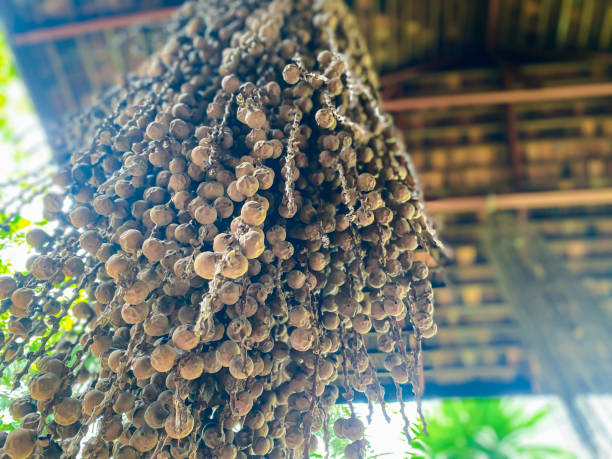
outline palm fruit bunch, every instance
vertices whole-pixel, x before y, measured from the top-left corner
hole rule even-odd
[[[57,223],[51,235],[37,227],[26,236],[37,253],[27,260],[28,273],[0,277],[1,310],[10,312],[7,335],[2,337],[2,370],[17,364],[17,386],[23,378],[29,394],[12,401],[10,411],[22,426],[3,438],[3,457],[162,458],[306,458],[318,443],[314,434],[328,424],[330,408],[342,397],[353,414],[334,423],[336,436],[351,440],[344,453],[348,459],[364,456],[364,423],[356,417],[352,402],[356,391],[382,406],[384,391],[367,350],[369,337],[375,340],[401,399],[401,386],[410,385],[418,398],[421,339],[435,335],[429,268],[414,258],[415,251],[432,251],[438,243],[426,217],[417,179],[389,116],[381,110],[375,72],[354,20],[341,0],[209,0],[184,4],[173,21],[167,44],[151,59],[142,75],[128,78],[98,106],[69,122],[57,146],[66,157],[43,200],[45,218]],[[67,315],[81,325],[58,341],[53,339]],[[84,364],[93,356],[99,365],[95,371]],[[40,341],[35,350],[25,351],[33,339]]]

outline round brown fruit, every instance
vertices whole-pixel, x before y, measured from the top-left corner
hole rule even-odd
[[[36,445],[37,433],[35,430],[25,429],[18,428],[8,433],[3,448],[5,453],[12,459],[24,459],[30,456],[33,452]]]

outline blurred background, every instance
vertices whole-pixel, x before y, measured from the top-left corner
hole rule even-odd
[[[604,0],[347,0],[358,18],[378,70],[385,108],[392,112],[420,176],[429,207],[451,256],[437,275],[436,312],[439,334],[425,344],[423,372],[431,436],[411,453],[401,435],[402,418],[393,414],[391,429],[380,415],[368,430],[373,457],[499,458],[542,457],[612,458],[612,2]],[[9,188],[24,193],[15,177],[24,171],[42,169],[56,146],[55,135],[64,117],[94,104],[99,94],[121,81],[126,73],[138,72],[142,63],[165,43],[167,22],[182,0],[1,0],[0,17],[5,28],[0,43],[0,149],[4,196]],[[18,236],[2,246],[2,269],[23,269],[24,249]],[[393,411],[395,391],[371,340],[372,354],[378,363]],[[420,255],[435,270],[437,261]],[[37,206],[33,204],[31,220],[36,221]]]

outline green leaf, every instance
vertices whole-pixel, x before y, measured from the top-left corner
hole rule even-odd
[[[527,436],[551,411],[546,407],[532,414],[526,414],[524,407],[510,399],[490,398],[479,398],[477,399],[447,399],[442,401],[438,409],[427,416],[429,437],[424,435],[421,424],[413,425],[411,429],[414,437],[410,451],[411,457],[424,459],[461,458],[513,459],[517,457],[534,459],[554,457],[572,458],[573,454],[553,446],[531,446],[524,443]]]
[[[576,455],[573,453],[557,447],[544,445],[521,445],[516,448],[516,452],[520,453],[526,457],[528,456],[534,458],[544,458],[548,457],[558,459],[575,459]]]

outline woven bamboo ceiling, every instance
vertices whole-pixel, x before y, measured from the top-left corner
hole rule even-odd
[[[530,315],[518,306],[526,301],[512,285],[527,281],[504,265],[510,259],[530,266],[561,267],[550,282],[558,287],[565,304],[592,307],[594,320],[606,323],[612,316],[612,190],[612,97],[611,72],[612,60],[612,2],[602,0],[347,0],[357,15],[379,70],[386,108],[393,112],[416,164],[430,200],[445,239],[455,251],[455,263],[448,267],[437,296],[440,334],[428,343],[424,361],[427,395],[462,395],[541,390],[565,394],[569,388],[545,386],[552,370],[546,368],[542,343],[534,341]],[[94,100],[94,96],[137,68],[165,40],[164,24],[181,0],[5,0],[1,13],[24,78],[45,126]],[[586,335],[577,320],[569,328],[576,337]],[[604,329],[589,329],[589,333],[606,340]],[[519,228],[507,237],[499,228]],[[541,324],[542,332],[558,324]],[[601,388],[595,383],[589,391],[596,392]],[[527,253],[519,247],[531,243]]]

